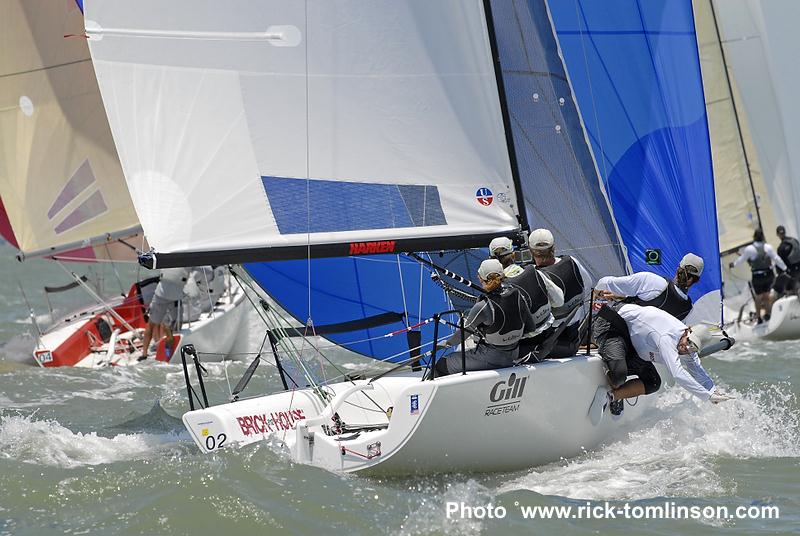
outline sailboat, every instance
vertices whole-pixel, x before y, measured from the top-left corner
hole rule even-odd
[[[390,473],[505,470],[546,463],[596,446],[639,417],[652,399],[627,407],[620,418],[593,420],[587,411],[606,378],[596,354],[501,369],[434,377],[435,341],[460,320],[452,305],[430,317],[406,298],[424,299],[410,279],[413,270],[441,276],[453,250],[482,247],[499,234],[524,242],[530,222],[543,226],[560,217],[554,228],[579,245],[581,228],[601,238],[575,249],[611,274],[629,270],[618,228],[581,119],[546,2],[474,2],[280,2],[264,6],[235,1],[225,9],[188,2],[87,2],[86,27],[98,81],[130,191],[153,251],[140,259],[148,266],[163,267],[222,262],[245,265],[233,272],[262,299],[259,312],[268,324],[266,337],[286,390],[249,398],[246,388],[262,357],[255,359],[227,402],[212,407],[190,379],[192,359],[199,374],[200,364],[191,348],[183,352],[191,409],[182,419],[196,443],[205,453],[273,438],[283,442],[297,461],[346,472]],[[369,378],[349,374],[321,380],[306,365],[266,294],[278,294],[285,281],[291,288],[278,299],[305,325],[299,331],[336,338],[353,326],[353,308],[369,323],[356,326],[367,339],[342,342],[365,354],[411,330],[424,327],[423,342],[397,356],[389,351],[378,359],[400,363]],[[708,173],[691,175],[703,194],[697,202],[709,234],[716,231],[709,157]],[[400,330],[388,331],[375,319],[400,301]],[[319,330],[320,300],[339,310],[338,325]],[[178,202],[173,213],[162,213],[147,193],[155,190]],[[361,267],[375,263],[367,278],[382,287],[362,299]],[[207,225],[212,215],[228,222],[223,228]],[[390,306],[374,297],[381,292],[394,296]],[[715,292],[712,268],[706,287]],[[671,183],[689,179],[676,173]],[[227,196],[217,193],[224,182]]]
[[[4,0],[0,5],[0,28],[6,42],[0,57],[0,234],[19,250],[18,259],[47,258],[61,265],[72,280],[70,284],[45,287],[46,296],[80,287],[95,301],[94,305],[67,314],[45,329],[35,324],[37,340],[32,357],[40,366],[102,366],[134,363],[141,354],[141,333],[146,324],[145,307],[155,288],[157,277],[135,282],[124,295],[104,297],[86,279],[66,267],[63,262],[99,263],[136,262],[138,250],[147,246],[126,185],[104,111],[83,30],[83,15],[75,2]],[[177,338],[179,343],[204,340],[212,352],[226,353],[232,348],[244,310],[242,289],[226,285],[225,297],[200,315],[189,313]],[[156,350],[156,359],[169,360],[163,339]],[[225,284],[220,277],[217,286]]]
[[[720,226],[720,252],[724,274],[726,302],[726,327],[731,334],[742,340],[755,339],[778,340],[800,338],[800,302],[795,295],[781,297],[775,301],[770,319],[758,324],[749,283],[750,273],[745,264],[732,270],[727,267],[752,240],[754,229],[762,229],[767,237],[767,242],[776,245],[775,229],[778,223],[793,226],[796,219],[793,205],[785,203],[787,192],[791,197],[790,181],[781,178],[783,165],[776,165],[774,155],[784,142],[770,141],[769,146],[757,151],[750,125],[753,119],[757,127],[780,115],[766,113],[760,108],[774,106],[775,98],[768,98],[756,109],[745,107],[741,87],[742,77],[750,79],[752,69],[762,70],[759,76],[770,76],[764,71],[771,62],[767,59],[757,27],[762,17],[754,15],[748,5],[755,7],[758,3],[726,2],[721,3],[710,0],[694,0],[694,6],[714,162],[718,215]],[[754,86],[746,79],[743,90],[752,93]],[[760,90],[771,85],[768,77],[758,84]],[[772,126],[770,137],[782,130],[780,124]],[[761,155],[766,155],[768,164],[764,170],[760,164]],[[763,135],[765,131],[762,125],[756,135]]]

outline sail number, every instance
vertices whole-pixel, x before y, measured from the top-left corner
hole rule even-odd
[[[212,435],[206,436],[205,440],[205,444],[208,451],[211,451],[222,447],[224,444],[227,438],[226,434],[221,433],[216,436]]]

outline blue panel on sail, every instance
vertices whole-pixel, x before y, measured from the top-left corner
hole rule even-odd
[[[386,184],[276,177],[266,176],[262,179],[272,211],[281,234],[329,232],[443,225],[447,224],[442,208],[437,186]]]
[[[558,252],[576,256],[596,278],[606,275],[624,275],[627,264],[602,187],[567,77],[544,0],[528,0],[520,1],[494,0],[491,5],[505,92],[527,215],[532,229],[543,227],[553,231]]]
[[[430,280],[430,271],[408,257],[393,255],[374,255],[376,256],[320,259],[246,264],[245,268],[260,286],[303,325],[310,317],[314,324],[320,326],[361,319],[389,312],[408,313],[407,320],[349,332],[326,335],[326,338],[351,350],[377,359],[395,362],[408,359],[408,343],[404,333],[389,338],[384,335],[417,323],[451,307],[445,292]],[[487,255],[486,250],[432,257],[436,263],[463,274],[475,276],[479,264]],[[421,327],[424,350],[429,349],[433,334],[432,324]],[[445,328],[444,334],[452,330]]]
[[[549,4],[570,76],[611,201],[616,219],[633,269],[654,271],[672,277],[682,256],[689,251],[699,254],[706,262],[702,280],[690,290],[694,298],[721,288],[717,226],[711,155],[691,0],[576,0]],[[654,267],[646,263],[644,252],[649,249],[661,249],[663,264]]]

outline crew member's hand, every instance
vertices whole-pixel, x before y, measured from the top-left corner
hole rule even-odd
[[[594,296],[596,300],[606,300],[604,301],[613,300],[622,300],[626,298],[625,296],[618,295],[609,290],[600,290],[596,289],[594,292]]]
[[[709,401],[714,404],[718,404],[718,403],[734,399],[735,397],[731,396],[724,392],[720,390],[716,390],[710,395]]]

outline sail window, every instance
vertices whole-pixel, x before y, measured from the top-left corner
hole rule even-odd
[[[428,185],[405,185],[274,177],[262,177],[267,196],[281,234],[312,233],[447,225],[437,187]]]

